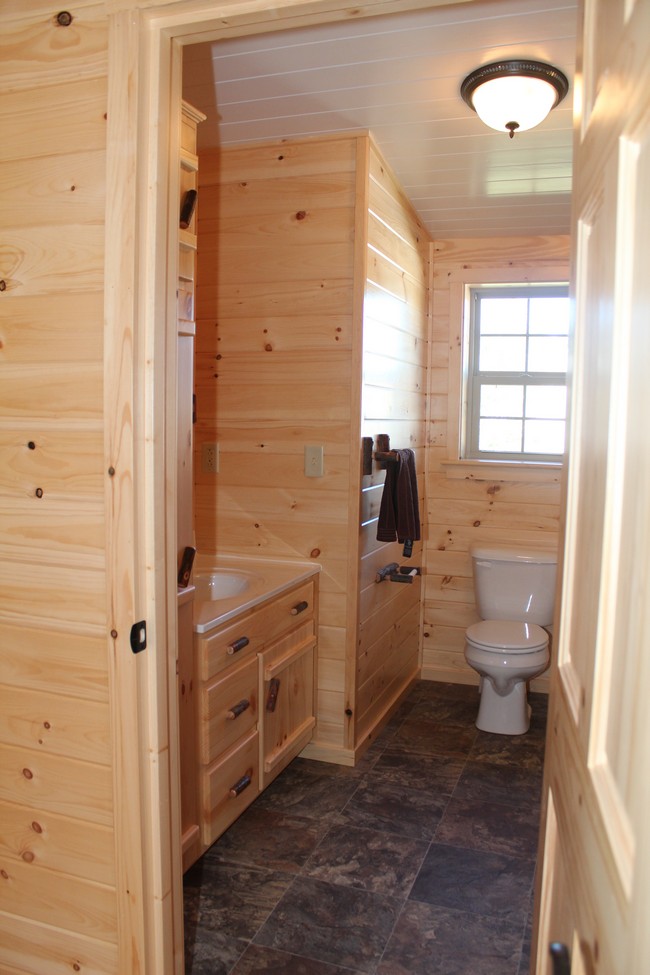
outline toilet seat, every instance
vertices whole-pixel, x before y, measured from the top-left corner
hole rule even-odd
[[[539,625],[517,621],[503,620],[483,620],[470,626],[466,632],[467,642],[478,649],[490,652],[513,654],[529,654],[548,646],[548,633]]]

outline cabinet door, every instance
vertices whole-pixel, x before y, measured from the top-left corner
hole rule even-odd
[[[261,788],[265,788],[305,746],[311,738],[315,724],[314,709],[314,652],[316,644],[314,619],[309,619],[260,655],[260,713],[261,717],[260,764]]]

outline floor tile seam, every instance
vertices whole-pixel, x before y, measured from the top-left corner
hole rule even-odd
[[[233,858],[226,856],[218,860],[212,862],[217,866],[227,866],[241,868],[260,874],[269,874],[285,876],[291,878],[295,877],[297,872],[275,867],[267,867],[251,861],[240,859],[235,855]],[[203,890],[206,884],[212,878],[204,878],[199,888],[199,891]]]
[[[236,968],[239,963],[252,943],[249,939],[244,945],[243,949],[241,953],[233,964],[228,970],[228,975],[235,971]],[[191,971],[190,973],[186,973],[186,975],[191,975]],[[236,939],[239,940],[244,940],[242,939]]]
[[[450,790],[446,788],[439,788],[434,785],[423,785],[415,784],[407,786],[402,782],[403,774],[399,774],[381,770],[368,773],[366,775],[382,779],[386,784],[402,785],[404,789],[421,794],[430,795],[433,799],[441,797],[451,798],[456,785]],[[343,812],[347,805],[354,797],[359,790],[357,789],[349,798],[344,806],[339,812]],[[372,781],[367,781],[367,786],[372,788]]]
[[[484,846],[467,845],[459,846],[457,842],[445,842],[445,840],[437,836],[438,827],[431,842],[440,845],[448,847],[453,847],[464,851],[486,853],[511,857],[518,860],[531,861],[535,860],[534,856],[508,851],[497,850]]]
[[[442,903],[424,900],[416,897],[409,897],[408,903],[421,905],[443,911],[447,913],[460,914],[467,918],[480,919],[488,922],[506,922],[513,921],[513,931],[515,926],[514,922],[517,916],[522,924],[521,935],[522,948],[526,934],[527,912],[523,911],[523,922],[518,908],[514,908],[509,912],[488,912],[479,910],[475,911],[455,907]]]

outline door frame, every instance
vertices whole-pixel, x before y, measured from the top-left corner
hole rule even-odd
[[[182,92],[182,46],[192,43],[444,6],[450,0],[362,0],[351,7],[342,0],[160,0],[107,0],[109,15],[105,268],[105,465],[109,475],[106,495],[107,595],[109,609],[118,915],[118,970],[143,975],[183,972],[182,873],[176,673],[176,384],[177,170]],[[136,621],[146,621],[147,646],[141,654],[131,651],[130,630]],[[479,0],[454,0],[458,5]]]

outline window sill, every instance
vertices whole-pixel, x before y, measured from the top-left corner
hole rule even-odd
[[[559,483],[563,466],[562,462],[554,463],[517,462],[511,461],[451,459],[440,461],[440,465],[449,479],[463,479],[517,481],[539,481]]]

